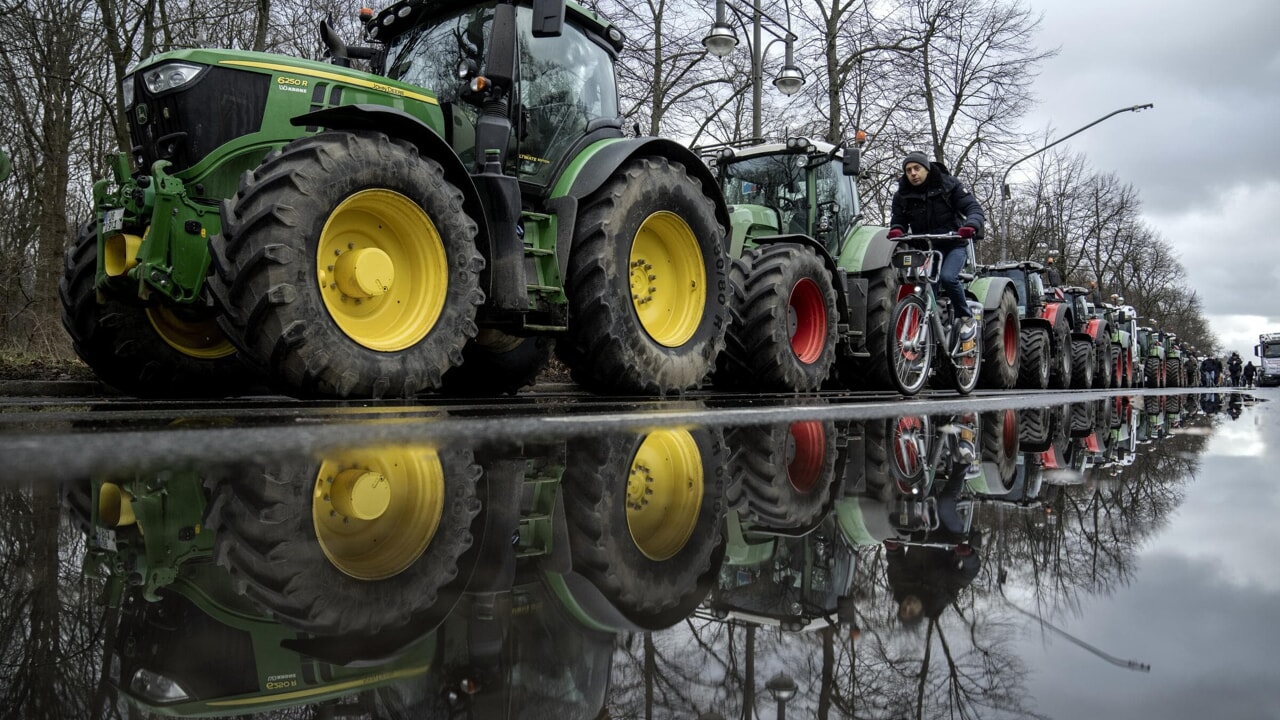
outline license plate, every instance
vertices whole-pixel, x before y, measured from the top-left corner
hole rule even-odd
[[[123,220],[124,208],[118,208],[116,209],[108,210],[104,212],[101,224],[104,232],[112,232],[120,230],[123,225]]]

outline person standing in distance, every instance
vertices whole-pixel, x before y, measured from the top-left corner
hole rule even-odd
[[[940,234],[955,233],[965,240],[980,237],[985,218],[979,203],[957,178],[951,175],[942,163],[929,160],[923,152],[915,151],[905,156],[903,163],[903,176],[892,199],[889,240],[908,234]],[[967,258],[967,245],[962,240],[948,245],[934,243],[943,256],[938,284],[942,292],[949,300],[959,327],[961,343],[972,341],[977,333],[976,323],[969,307],[959,275]]]

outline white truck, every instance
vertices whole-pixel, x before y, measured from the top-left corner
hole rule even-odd
[[[1258,386],[1280,385],[1280,333],[1264,333],[1259,335],[1259,344],[1254,347],[1254,354],[1260,358],[1260,363],[1255,381]]]

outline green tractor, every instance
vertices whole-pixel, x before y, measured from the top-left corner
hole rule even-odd
[[[1046,266],[1034,261],[1011,261],[980,267],[977,279],[970,284],[975,285],[989,278],[1004,278],[1014,293],[1015,309],[1019,319],[1018,332],[1019,348],[1015,385],[1030,389],[1065,388],[1070,385],[1073,370],[1072,357],[1072,319],[1071,308],[1055,290],[1046,285]],[[984,364],[989,359],[984,355]],[[1004,347],[1008,346],[1007,338]]]
[[[182,49],[145,59],[124,79],[124,112],[134,147],[114,160],[112,178],[94,185],[95,211],[68,252],[60,289],[64,323],[80,356],[110,385],[139,396],[229,396],[256,382],[297,397],[377,398],[440,390],[464,393],[513,392],[531,382],[555,350],[579,383],[593,391],[662,394],[698,387],[713,367],[729,320],[725,241],[729,217],[715,179],[692,151],[668,139],[626,137],[619,117],[615,65],[624,38],[615,26],[575,3],[553,0],[478,3],[400,0],[364,22],[366,47],[348,47],[325,22],[320,26],[332,63],[235,50]]]
[[[859,141],[849,148],[803,137],[788,137],[785,141],[719,147],[708,159],[718,176],[731,216],[730,256],[736,259],[730,272],[734,295],[733,318],[724,353],[717,367],[716,382],[722,386],[777,391],[811,391],[828,384],[843,388],[892,389],[888,348],[889,316],[897,297],[898,279],[891,262],[895,243],[887,239],[887,228],[864,223],[856,182],[861,165]],[[1011,320],[1016,338],[1016,310],[1009,310],[1012,293],[1002,279],[970,287],[970,294],[986,307],[984,335],[1005,338]],[[990,362],[990,386],[1010,387],[994,377],[1017,367],[1017,353],[998,340],[984,349],[984,374]]]
[[[396,678],[428,676],[447,690],[465,676],[482,691],[448,701],[480,708],[476,717],[499,717],[507,686],[534,696],[539,691],[508,666],[515,658],[494,643],[510,642],[533,654],[533,675],[558,684],[585,680],[569,668],[562,675],[553,662],[573,657],[606,675],[613,634],[660,630],[686,619],[708,596],[723,562],[728,453],[721,431],[703,428],[660,428],[641,433],[623,432],[542,444],[428,445],[404,444],[337,449],[320,455],[210,465],[200,470],[164,467],[99,476],[66,486],[65,504],[87,539],[86,573],[104,580],[109,607],[120,612],[120,638],[112,682],[137,704],[165,715],[230,714],[318,701]],[[532,637],[518,627],[540,617]],[[577,633],[591,642],[575,648]]]
[[[1159,388],[1167,386],[1166,358],[1167,334],[1148,326],[1139,326],[1138,331],[1138,337],[1139,357],[1142,363],[1142,384],[1149,388]]]

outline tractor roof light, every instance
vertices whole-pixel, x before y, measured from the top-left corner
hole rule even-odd
[[[170,62],[143,71],[143,79],[149,92],[154,95],[164,93],[186,85],[196,79],[204,68],[198,65],[179,62]]]

